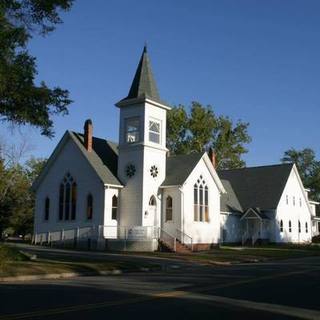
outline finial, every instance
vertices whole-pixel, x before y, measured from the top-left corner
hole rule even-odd
[[[143,53],[147,53],[147,43],[145,40],[144,46]]]

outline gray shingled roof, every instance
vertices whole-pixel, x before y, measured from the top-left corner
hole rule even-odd
[[[223,212],[243,212],[243,210],[239,201],[232,187],[230,182],[227,180],[221,179],[221,181],[227,193],[221,194],[221,206],[220,210]]]
[[[220,179],[228,181],[232,187],[234,194],[231,193],[230,199],[222,197],[222,207],[225,208],[232,207],[235,203],[234,195],[237,198],[244,212],[247,208],[259,208],[262,210],[274,209],[277,207],[293,166],[293,164],[280,164],[276,165],[257,167],[238,169],[217,171]]]
[[[72,137],[79,147],[85,156],[100,178],[104,184],[117,185],[121,186],[121,182],[117,179],[118,150],[117,144],[114,143],[101,138],[93,137],[93,149],[91,153],[87,151],[84,146],[84,137],[82,133],[70,132]]]
[[[166,163],[166,176],[165,180],[162,184],[162,186],[167,186],[182,185],[186,180],[190,174],[202,157],[204,153],[194,153],[186,155],[177,155],[168,157]]]
[[[120,101],[138,98],[150,98],[150,99],[161,103],[161,101],[153,75],[151,67],[150,60],[148,56],[146,46],[145,46],[136,71],[132,84],[127,97]]]

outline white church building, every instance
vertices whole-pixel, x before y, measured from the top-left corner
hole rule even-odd
[[[34,243],[71,246],[81,246],[104,250],[120,250],[153,251],[157,250],[184,251],[208,249],[220,243],[254,244],[266,242],[281,243],[309,243],[313,235],[319,233],[320,220],[315,213],[316,202],[308,200],[308,191],[304,188],[295,164],[284,164],[220,171],[215,170],[215,153],[194,153],[187,155],[170,156],[166,147],[166,114],[171,108],[160,99],[151,68],[146,48],[144,49],[127,97],[116,103],[120,113],[118,144],[93,136],[93,126],[90,120],[86,120],[83,133],[67,131],[59,142],[33,186],[36,193],[34,232]]]

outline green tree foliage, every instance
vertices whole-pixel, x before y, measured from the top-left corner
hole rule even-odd
[[[283,158],[280,160],[284,163],[292,162],[296,164],[297,167],[302,180],[305,187],[310,189],[310,198],[316,201],[320,201],[320,162],[316,158],[315,153],[311,148],[306,148],[301,150],[297,150],[293,148],[285,151]]]
[[[251,139],[248,133],[248,128],[249,124],[239,121],[235,125],[230,118],[222,116],[216,116],[211,106],[204,106],[197,102],[192,102],[189,114],[186,110],[185,106],[179,105],[168,112],[167,123],[167,146],[172,154],[186,154],[194,152],[199,152],[208,151],[211,147],[215,150],[218,169],[227,169],[243,167],[245,163],[241,156],[249,151],[244,146],[249,143]]]
[[[35,77],[37,73],[35,61],[35,57],[31,56],[26,48],[28,42],[34,33],[38,33],[44,35],[54,30],[55,25],[62,22],[59,16],[59,11],[64,10],[69,10],[74,0],[0,0],[0,7],[0,116],[0,120],[9,122],[15,125],[29,124],[34,126],[40,128],[42,134],[51,137],[53,134],[53,127],[52,116],[58,114],[66,115],[68,111],[67,106],[72,102],[69,98],[69,92],[58,87],[51,89],[43,82],[36,86]]]
[[[2,165],[0,171],[0,213],[0,237],[5,229],[9,228],[17,235],[25,235],[32,232],[33,228],[34,199],[34,195],[31,189],[32,184],[36,176],[38,176],[46,161],[42,159],[31,158],[25,165],[16,164],[5,167],[3,165],[4,161],[1,161]]]

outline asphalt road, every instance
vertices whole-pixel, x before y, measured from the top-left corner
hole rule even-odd
[[[9,283],[0,285],[0,320],[9,319],[103,319],[211,319],[320,319],[320,257],[313,257],[272,263],[247,264],[221,267],[213,266],[204,266],[170,260],[161,260],[167,266],[165,271],[146,273],[132,273],[115,276],[97,277],[82,277],[65,280],[47,280],[18,283]],[[151,259],[146,258],[98,253],[72,253],[68,254],[90,255],[95,259]],[[57,250],[44,250],[43,256],[53,254],[57,257],[63,256],[66,252]]]

